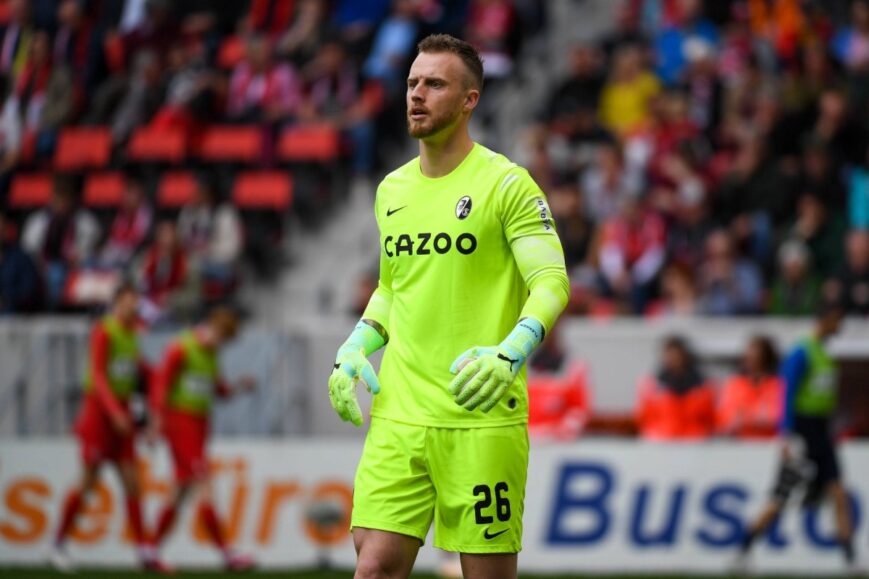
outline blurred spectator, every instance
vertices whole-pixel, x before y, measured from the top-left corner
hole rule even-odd
[[[693,270],[698,268],[704,256],[704,245],[706,239],[714,228],[713,222],[709,214],[709,204],[706,197],[705,184],[687,163],[683,157],[678,155],[671,155],[666,158],[663,164],[664,169],[676,185],[675,194],[669,196],[670,200],[667,204],[672,216],[672,221],[668,229],[667,244],[668,255],[672,261]],[[662,195],[658,194],[659,205],[663,204]]]
[[[603,39],[600,44],[608,60],[621,48],[628,45],[646,48],[649,39],[640,26],[641,20],[632,0],[622,0],[616,10],[615,19],[615,30]]]
[[[660,90],[660,84],[655,75],[645,69],[640,50],[635,47],[628,46],[622,48],[616,53],[609,77],[602,91],[600,102],[600,115],[603,126],[620,135],[624,135],[638,128],[649,120],[649,102]]]
[[[717,406],[717,430],[719,434],[745,439],[771,438],[777,434],[781,418],[782,402],[784,391],[783,381],[778,374],[779,357],[771,338],[759,336],[751,339],[743,355],[740,372],[724,381]]]
[[[398,94],[403,95],[406,85],[407,64],[414,52],[414,44],[418,33],[415,0],[393,0],[393,6],[390,14],[377,30],[371,50],[365,62],[362,72],[368,79],[376,79],[382,82],[390,95]]]
[[[391,0],[369,0],[362,2],[355,0],[336,0],[334,11],[334,23],[340,32],[341,40],[347,44],[350,54],[361,55],[366,53],[371,39],[378,23],[382,21],[388,11]]]
[[[867,136],[865,124],[856,118],[855,113],[863,113],[865,106],[861,109],[852,109],[846,94],[840,89],[833,87],[827,87],[821,95],[819,99],[816,115],[808,130],[808,137],[815,139],[826,146],[831,156],[832,163],[835,170],[848,163],[860,163],[864,161],[864,154],[867,144]]]
[[[61,306],[67,277],[71,270],[86,266],[93,258],[100,232],[95,217],[87,210],[77,207],[71,183],[65,179],[57,179],[55,184],[49,205],[29,216],[25,223],[22,236],[22,246],[40,267],[43,275],[47,304],[50,309],[54,310]]]
[[[578,266],[586,264],[588,260],[594,231],[594,224],[585,213],[582,197],[579,190],[574,186],[566,184],[551,190],[548,196],[551,212],[558,226],[559,236],[564,250],[566,266],[569,273]]]
[[[94,32],[92,22],[86,17],[82,0],[62,0],[58,6],[57,17],[59,27],[54,37],[53,52],[55,62],[64,64],[73,72],[77,104],[83,104],[84,95],[91,93],[98,82],[102,64],[102,50],[99,42],[100,38]]]
[[[817,309],[821,292],[821,282],[812,266],[812,260],[810,252],[804,243],[796,238],[785,242],[778,250],[778,273],[773,283],[768,313],[779,316],[811,316]]]
[[[601,224],[615,217],[618,213],[625,200],[638,197],[642,190],[642,176],[626,166],[622,149],[617,142],[602,143],[597,149],[596,163],[592,164],[582,175],[581,188],[584,195],[584,205],[587,209],[588,214],[596,224]]]
[[[2,110],[0,110],[0,190],[7,191],[6,181],[8,180],[10,171],[15,167],[22,155],[23,139],[23,126],[16,99],[10,90],[11,86],[5,81],[5,77],[0,77],[0,93],[3,99]]]
[[[561,337],[557,325],[547,334],[546,338],[529,360],[528,385],[529,407],[529,434],[536,439],[574,440],[580,436],[586,426],[591,412],[590,395],[588,384],[588,370],[585,364],[568,360],[561,343]]]
[[[255,31],[267,35],[270,39],[274,38],[287,28],[290,24],[294,15],[294,0],[251,0],[249,3],[250,7],[247,17],[249,21],[250,31]]]
[[[180,242],[176,225],[171,221],[165,220],[157,224],[154,241],[145,253],[140,268],[142,293],[148,305],[149,318],[154,322],[183,317],[183,312],[191,309],[198,300],[198,289],[195,276],[189,275],[188,262],[185,250]]]
[[[638,314],[644,312],[647,304],[653,296],[659,272],[664,263],[666,255],[666,229],[663,220],[656,214],[644,207],[642,202],[634,198],[626,198],[622,203],[619,215],[603,224],[599,261],[604,293],[621,301],[625,300],[629,303],[631,313]]]
[[[166,86],[162,77],[161,65],[156,53],[149,51],[141,51],[135,55],[131,73],[115,75],[104,82],[96,91],[86,122],[97,125],[110,125],[113,138],[116,143],[124,142],[136,127],[148,123],[164,102]]]
[[[802,49],[799,65],[790,68],[784,71],[782,100],[787,111],[801,113],[809,110],[816,105],[823,91],[837,82],[835,71],[825,45],[819,41],[807,43]]]
[[[869,315],[869,230],[853,230],[847,235],[845,263],[838,274],[825,285],[824,292],[825,296],[833,300],[842,301],[848,314],[865,316]]]
[[[32,260],[13,240],[6,227],[6,217],[0,212],[0,314],[14,314],[35,311],[40,302],[40,284],[38,274]]]
[[[692,269],[684,265],[672,264],[665,269],[661,276],[661,301],[654,305],[648,313],[654,316],[672,316],[676,317],[687,316],[693,316],[701,313],[700,306],[700,301]]]
[[[721,316],[746,315],[758,313],[760,309],[763,288],[761,274],[755,263],[736,254],[732,237],[724,230],[720,229],[711,233],[706,240],[706,256],[699,269],[699,287],[701,295],[703,312],[708,315]]]
[[[288,29],[278,40],[276,50],[280,56],[287,59],[300,70],[315,57],[328,37],[330,30],[330,24],[328,20],[328,5],[320,0],[298,0],[296,3],[294,16]]]
[[[694,125],[703,131],[710,138],[715,136],[723,114],[724,98],[724,87],[718,76],[718,64],[716,51],[712,45],[702,42],[692,46],[687,55],[687,66],[684,72],[684,79],[681,84],[681,89],[686,93],[688,101],[688,114]]]
[[[252,123],[265,122],[276,122],[290,119],[296,113],[301,101],[301,83],[295,71],[287,64],[273,61],[271,42],[263,35],[258,34],[250,36],[246,43],[245,59],[237,65],[233,72],[229,87],[228,102],[228,115],[232,121]]]
[[[675,84],[681,80],[688,61],[692,55],[704,51],[715,51],[719,43],[719,33],[716,26],[703,16],[703,2],[699,0],[678,0],[679,21],[664,28],[655,40],[655,47],[657,58],[657,73],[665,84]]]
[[[641,437],[652,440],[702,439],[711,435],[715,422],[715,395],[713,387],[703,376],[693,353],[685,340],[679,337],[669,337],[664,342],[661,365],[657,375],[644,378],[640,383],[637,413],[637,422]]]
[[[775,226],[785,223],[793,211],[792,194],[793,183],[781,171],[779,167],[769,155],[766,143],[759,137],[749,137],[743,143],[735,158],[731,168],[717,192],[718,216],[729,223],[738,243],[747,248],[751,257],[761,264],[766,264],[772,255]]]
[[[518,48],[517,44],[518,22],[515,8],[510,0],[470,0],[465,39],[476,47],[483,59],[485,79],[503,79],[510,75],[514,66],[514,58]]]
[[[201,45],[197,43],[183,42],[175,45],[169,52],[165,101],[152,120],[152,125],[159,127],[172,127],[182,129],[188,136],[192,136],[201,125],[219,118],[222,111],[218,110],[218,97],[222,83],[221,79],[208,65]]]
[[[812,194],[823,199],[829,213],[835,214],[845,209],[846,203],[846,195],[844,185],[837,169],[833,164],[828,148],[821,140],[813,138],[806,138],[803,146],[800,167],[799,192],[803,194]]]
[[[113,269],[125,269],[130,263],[134,255],[142,246],[150,232],[153,218],[153,211],[147,199],[144,182],[135,177],[127,177],[127,185],[116,213],[109,230],[108,237],[99,256],[100,266]]]
[[[854,93],[856,103],[862,108],[866,103],[869,96],[869,3],[865,0],[852,0],[851,5],[851,16],[849,25],[838,30],[831,43],[832,53],[846,69],[849,74],[851,82],[851,88]]]
[[[144,17],[138,16],[142,13],[138,9],[134,24],[121,38],[126,65],[130,65],[137,54],[143,51],[152,52],[156,57],[161,66],[169,49],[178,39],[180,35],[179,23],[173,18],[169,0],[145,0]]]
[[[18,109],[23,121],[25,141],[34,140],[37,154],[43,155],[53,151],[57,131],[71,118],[74,108],[74,98],[71,72],[68,66],[53,63],[49,34],[44,31],[37,31],[33,37],[29,58],[18,76],[15,89],[15,97]]]
[[[6,77],[8,81],[14,83],[29,57],[30,53],[30,45],[32,41],[34,32],[29,0],[8,0],[9,21],[0,32],[0,73]]]
[[[832,275],[840,269],[843,262],[842,251],[847,226],[844,216],[841,211],[837,211],[827,199],[815,194],[807,194],[801,196],[798,202],[796,219],[790,231],[791,236],[804,242],[810,251],[812,264],[816,264],[817,272],[824,276]]]
[[[339,42],[331,41],[322,48],[318,55],[304,70],[309,90],[301,111],[301,120],[308,122],[328,123],[340,130],[353,144],[353,169],[357,174],[366,175],[372,171],[375,159],[375,133],[374,116],[381,108],[383,96],[380,84],[376,82],[361,83],[356,65],[348,56],[347,48]]]
[[[851,227],[858,229],[869,229],[869,170],[865,167],[855,167],[851,170],[848,182],[848,201],[847,205],[848,217],[848,222]]]
[[[202,275],[204,281],[213,281],[222,285],[229,285],[235,280],[237,264],[243,248],[243,237],[240,217],[237,211],[231,204],[218,201],[214,183],[207,177],[201,177],[197,182],[194,197],[190,203],[183,207],[178,217],[178,230],[182,244],[190,262],[190,267]]]
[[[129,32],[143,25],[147,16],[146,7],[149,0],[124,0],[118,3],[122,10],[118,13],[113,13],[110,17],[110,21],[115,21],[114,17],[118,16],[119,30],[125,33]]]
[[[571,50],[568,75],[563,79],[549,96],[543,116],[553,131],[571,138],[582,132],[582,126],[586,124],[584,117],[596,110],[604,82],[600,57],[595,48],[588,45],[577,45]]]

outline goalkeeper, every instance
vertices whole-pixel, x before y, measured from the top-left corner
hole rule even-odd
[[[434,545],[460,554],[464,577],[478,579],[516,578],[528,460],[526,359],[551,328],[567,302],[569,289],[562,250],[544,195],[525,170],[471,140],[467,124],[480,97],[483,62],[469,44],[446,35],[431,35],[421,42],[407,80],[407,122],[410,135],[420,141],[420,155],[387,176],[379,186],[375,202],[381,253],[379,284],[355,330],[339,350],[329,383],[330,399],[340,417],[359,426],[363,420],[356,396],[357,385],[362,382],[374,396],[370,427],[356,475],[352,526],[357,555],[356,578],[408,578],[419,548],[434,522]],[[386,345],[379,378],[366,357]]]

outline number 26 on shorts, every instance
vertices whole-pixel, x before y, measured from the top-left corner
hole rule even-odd
[[[494,489],[495,506],[492,510],[493,496],[492,487],[483,484],[473,487],[473,496],[481,498],[475,504],[474,508],[475,514],[475,523],[482,525],[487,525],[493,523],[495,518],[491,515],[492,511],[499,521],[504,522],[509,521],[511,517],[511,509],[509,499],[506,494],[509,491],[507,483],[502,481],[495,484]]]

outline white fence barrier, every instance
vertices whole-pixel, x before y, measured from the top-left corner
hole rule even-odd
[[[678,571],[722,572],[736,551],[742,525],[762,504],[774,473],[776,452],[772,444],[713,443],[669,445],[610,440],[590,440],[570,445],[533,446],[526,506],[524,550],[519,559],[522,571]],[[353,552],[347,529],[353,472],[362,446],[357,440],[310,439],[303,441],[217,441],[213,450],[219,508],[226,519],[229,534],[240,549],[255,553],[265,567],[311,567],[327,561],[338,567],[352,567]],[[77,449],[70,440],[0,440],[0,564],[43,565],[64,495],[77,476]],[[830,577],[842,568],[829,507],[815,513],[791,512],[769,536],[759,542],[755,560],[759,571]],[[104,487],[93,497],[70,545],[73,555],[89,566],[126,566],[135,562],[128,542],[116,477],[107,475]],[[866,546],[869,468],[869,444],[849,444],[844,450],[844,461],[855,508],[858,549]],[[164,553],[168,561],[181,566],[212,566],[219,561],[198,530],[188,507]],[[169,466],[163,447],[152,453],[143,449],[147,520],[153,525],[159,504],[168,490]],[[316,527],[307,515],[314,509],[337,514],[332,527]],[[431,568],[441,559],[427,546],[419,558],[419,567]]]

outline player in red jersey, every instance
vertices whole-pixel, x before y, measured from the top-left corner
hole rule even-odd
[[[64,571],[72,571],[73,564],[64,547],[65,541],[73,527],[86,497],[97,486],[100,465],[106,461],[113,463],[118,469],[126,497],[126,510],[140,559],[146,569],[157,571],[167,570],[157,557],[155,549],[149,545],[143,525],[140,504],[140,492],[134,444],[135,430],[129,406],[129,399],[135,391],[140,380],[148,380],[151,372],[139,353],[137,330],[137,310],[139,295],[132,285],[124,284],[116,292],[110,313],[94,324],[90,340],[90,358],[84,386],[85,396],[75,428],[81,447],[81,456],[84,467],[81,482],[70,493],[65,501],[50,560],[53,566]]]
[[[215,397],[229,397],[241,391],[250,390],[256,385],[251,378],[242,378],[233,388],[220,377],[217,357],[221,347],[236,335],[239,319],[231,309],[220,307],[214,310],[205,323],[181,334],[168,348],[150,396],[152,422],[150,435],[154,440],[161,432],[167,441],[174,463],[176,484],[169,501],[160,514],[155,535],[155,546],[159,546],[173,526],[178,512],[188,495],[198,496],[198,514],[213,543],[222,553],[227,569],[235,571],[247,570],[255,565],[251,558],[234,553],[228,546],[214,505],[205,446],[209,428],[209,418]]]

